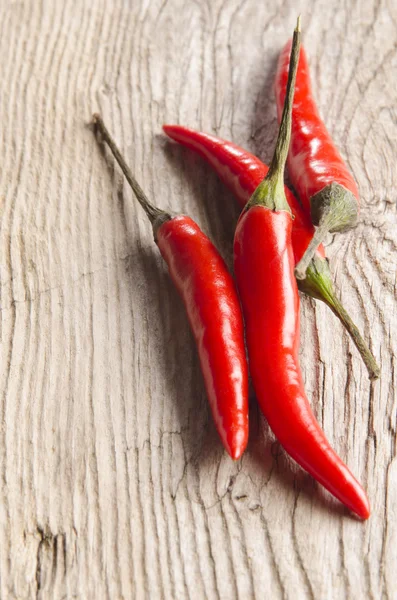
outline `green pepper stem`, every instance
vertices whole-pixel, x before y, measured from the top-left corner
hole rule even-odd
[[[377,380],[380,376],[380,369],[373,355],[361,335],[357,327],[341,303],[336,296],[331,296],[333,297],[322,298],[329,307],[340,320],[350,335],[360,354],[367,369],[369,378],[371,380]]]
[[[318,247],[323,241],[329,231],[329,224],[326,220],[316,228],[309,244],[305,252],[300,260],[297,264],[295,268],[295,275],[298,280],[303,280],[306,276],[306,272],[313,257]]]
[[[296,76],[299,61],[300,47],[300,17],[299,15],[293,37],[289,67],[288,80],[282,116],[281,120],[275,149],[268,172],[266,176],[256,189],[246,205],[245,210],[249,210],[251,207],[260,205],[275,211],[284,211],[291,212],[284,190],[284,172],[291,136],[292,111]]]
[[[108,145],[113,155],[123,172],[137,199],[153,226],[157,223],[160,223],[170,219],[171,215],[165,211],[161,210],[150,202],[139,184],[133,175],[132,172],[118,148],[114,140],[107,129],[100,115],[95,113],[93,116],[93,122],[100,134],[102,138]]]
[[[267,176],[267,180],[275,179],[283,184],[284,173],[291,137],[292,112],[295,88],[295,84],[300,53],[301,31],[300,25],[301,17],[299,16],[297,20],[297,24],[294,32],[291,50],[287,86],[282,115],[275,150],[269,168]]]
[[[380,377],[380,370],[372,353],[364,340],[357,327],[336,295],[332,279],[327,260],[316,255],[310,263],[304,280],[298,280],[298,286],[301,291],[323,301],[332,311],[341,322],[351,337],[360,354],[367,369],[370,380],[374,380]]]

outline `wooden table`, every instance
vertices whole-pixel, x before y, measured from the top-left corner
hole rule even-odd
[[[0,136],[2,153],[0,175],[1,360],[0,375],[0,580],[1,598],[82,599],[122,598],[179,599],[365,599],[396,598],[397,557],[396,364],[397,315],[396,286],[397,18],[397,3],[322,1],[285,2],[161,0],[2,1],[0,5]],[[106,161],[88,125],[92,112],[100,110],[145,190],[163,207],[188,212],[213,239],[230,265],[238,209],[232,197],[202,160],[165,140],[160,127],[165,122],[186,124],[233,140],[269,161],[277,129],[272,83],[278,53],[291,32],[300,9],[305,43],[310,59],[315,90],[321,112],[360,186],[362,201],[361,222],[353,232],[328,238],[327,252],[341,298],[359,326],[381,366],[381,380],[371,385],[355,347],[326,306],[302,296],[302,365],[308,396],[330,441],[368,490],[373,512],[368,523],[359,523],[286,456],[263,421],[252,396],[250,445],[242,460],[234,464],[222,449],[209,414],[195,347],[182,306],[153,242],[150,225],[112,161]]]

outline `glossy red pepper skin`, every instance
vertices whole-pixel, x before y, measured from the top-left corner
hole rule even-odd
[[[302,45],[300,55],[296,83],[293,107],[291,141],[288,158],[289,175],[300,200],[310,215],[311,208],[310,199],[327,186],[337,182],[351,192],[359,204],[359,194],[356,182],[352,176],[334,144],[319,114],[312,90],[308,63],[306,54]],[[280,122],[285,97],[288,77],[291,39],[281,52],[278,63],[275,81],[275,92],[278,118]]]
[[[229,141],[224,140],[212,135],[200,132],[179,125],[164,125],[163,129],[169,137],[196,152],[210,164],[224,183],[234,194],[242,208],[246,205],[254,192],[265,177],[269,168],[255,156]],[[292,232],[292,241],[294,254],[296,263],[300,260],[313,236],[314,228],[308,216],[292,192],[285,186],[285,193],[290,207],[294,216]],[[317,271],[321,265],[323,271],[328,271],[328,266],[323,245],[321,244],[316,251]],[[315,280],[307,287],[302,282],[302,289],[317,298],[321,298],[321,292],[320,288],[315,292]],[[307,275],[315,278],[315,273],[311,272]]]
[[[287,211],[275,211],[263,206],[254,206],[242,213],[236,229],[234,248],[234,268],[244,316],[251,377],[259,404],[272,430],[285,449],[296,461],[337,498],[360,517],[366,520],[370,512],[369,503],[364,491],[347,467],[332,449],[314,416],[304,390],[298,355],[299,347],[299,297],[294,272],[294,259],[291,243],[292,217]]]
[[[170,275],[183,301],[197,346],[208,398],[215,423],[223,444],[232,458],[236,461],[244,452],[248,439],[248,368],[245,351],[243,318],[235,285],[225,263],[212,243],[193,220],[186,216],[180,215],[162,223],[156,231],[156,241],[169,270]]]

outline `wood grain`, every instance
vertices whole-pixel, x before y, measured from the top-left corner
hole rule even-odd
[[[214,240],[230,265],[233,233],[238,211],[233,199],[201,160],[162,138],[163,122],[186,124],[231,139],[269,160],[277,131],[272,82],[277,54],[292,30],[298,9],[292,0],[263,3],[250,1],[118,0],[10,1],[0,2],[0,151],[0,313],[0,592],[3,599],[201,598],[396,599],[397,550],[396,369],[397,311],[396,293],[397,81],[397,5],[392,0],[355,2],[302,0],[299,7],[319,105],[324,118],[359,183],[362,196],[361,222],[355,231],[330,238],[327,250],[341,298],[364,334],[382,369],[381,381],[371,385],[354,346],[325,306],[302,297],[302,365],[308,393],[326,435],[368,490],[374,514],[366,524],[358,522],[287,458],[263,421],[252,397],[250,446],[241,461],[234,465],[222,450],[209,415],[195,348],[182,306],[168,278],[144,215],[111,162],[102,154],[87,124],[93,111],[101,111],[145,190],[163,207],[188,212]]]

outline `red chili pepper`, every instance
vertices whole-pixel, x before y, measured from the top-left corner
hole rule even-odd
[[[274,433],[289,454],[336,497],[363,519],[368,518],[370,510],[365,492],[346,466],[332,449],[314,416],[304,390],[298,355],[299,347],[299,295],[294,273],[294,259],[291,241],[292,217],[284,191],[283,178],[291,131],[291,117],[294,83],[299,55],[299,20],[294,35],[286,99],[275,152],[267,176],[257,189],[241,215],[236,229],[234,245],[234,262],[236,278],[245,321],[247,346],[252,380],[259,404]]]
[[[288,159],[289,174],[296,191],[305,208],[311,215],[312,221],[317,227],[315,234],[305,254],[296,267],[295,271],[297,278],[303,279],[308,265],[317,247],[328,232],[344,231],[356,225],[359,208],[359,194],[357,185],[334,144],[318,112],[312,92],[306,53],[302,47],[298,69],[293,109],[291,142]],[[287,84],[291,46],[290,40],[281,53],[278,63],[275,82],[275,89],[278,117],[281,118]]]
[[[236,196],[241,206],[244,207],[268,172],[268,167],[256,157],[230,142],[218,138],[214,136],[176,125],[164,125],[163,129],[169,137],[198,153],[212,166],[222,180]],[[374,380],[379,377],[380,371],[372,354],[356,326],[336,296],[328,263],[325,257],[324,247],[320,244],[313,257],[306,272],[305,280],[298,280],[298,285],[301,290],[313,297],[324,301],[341,321],[351,336],[365,363],[370,379]],[[294,253],[295,263],[299,262],[313,237],[314,229],[309,217],[291,191],[285,186],[285,193],[290,207],[294,216],[292,227],[292,244]]]
[[[223,260],[213,244],[192,219],[183,215],[173,216],[151,204],[136,181],[99,115],[94,115],[94,121],[101,135],[110,148],[153,226],[154,238],[167,265],[172,279],[184,303],[197,346],[208,397],[215,423],[224,446],[233,459],[237,460],[245,450],[248,438],[248,369],[245,351],[243,321],[241,310],[234,282]]]

